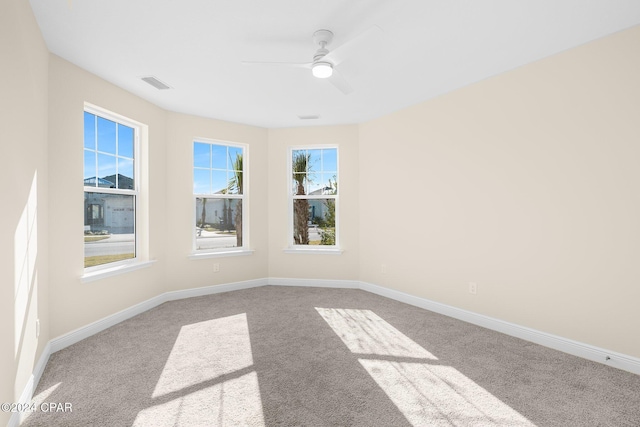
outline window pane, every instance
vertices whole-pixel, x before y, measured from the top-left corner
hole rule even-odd
[[[96,152],[94,151],[84,149],[84,185],[89,186],[96,186]]]
[[[89,148],[94,150],[96,149],[95,132],[95,115],[90,113],[84,112],[84,147]]]
[[[118,179],[117,188],[124,189],[134,189],[134,164],[133,160],[117,157],[118,167]]]
[[[196,250],[218,249],[225,248],[241,247],[243,245],[242,240],[242,227],[243,223],[242,214],[242,200],[238,199],[202,198],[196,198],[196,216],[195,220],[196,226]]]
[[[228,164],[227,168],[230,170],[242,170],[242,148],[229,146],[228,149]]]
[[[243,186],[243,172],[239,171],[230,171],[229,174],[230,178],[228,184],[228,194],[243,194],[242,184]]]
[[[117,157],[98,153],[98,169],[97,173],[98,177],[104,180],[111,182],[113,186],[112,188],[115,188],[116,180],[116,158]]]
[[[309,158],[307,154],[307,150],[292,150],[292,173],[306,173],[308,169],[308,160]]]
[[[322,182],[323,190],[322,194],[328,194],[333,195],[337,194],[337,177],[335,172],[331,173],[326,173],[322,174],[323,177]]]
[[[306,177],[306,173],[294,173],[293,176],[293,185],[292,189],[294,195],[302,195],[306,194],[306,189],[305,187],[307,183]]]
[[[310,173],[307,177],[307,189],[308,187],[307,194],[310,195],[315,195],[322,194],[323,182],[322,184],[321,177],[323,175],[316,173]]]
[[[322,149],[322,163],[323,167],[322,168],[323,172],[337,172],[337,149]]]
[[[130,158],[134,158],[134,129],[130,127],[118,124],[118,156],[121,156]]]
[[[105,119],[101,117],[98,117],[98,151],[99,151],[116,155],[116,123],[112,121]]]
[[[227,171],[223,171],[213,170],[212,173],[212,189],[211,194],[226,194],[228,186]]]
[[[216,169],[227,169],[227,147],[219,145],[211,145],[212,155],[212,167]]]
[[[210,168],[210,144],[200,143],[194,142],[194,167]]]
[[[309,201],[309,212],[311,225],[309,229],[309,244],[314,245],[335,245],[335,199],[315,199]]]
[[[313,149],[315,150],[308,150],[308,154],[309,158],[308,163],[308,169],[311,173],[311,171],[316,172],[321,171],[321,156],[322,150],[318,149]]]
[[[194,169],[194,190],[193,190],[195,194],[206,194],[210,193],[210,170]]]
[[[135,257],[135,196],[85,192],[84,196],[84,251],[85,255],[84,262],[85,268]]]
[[[310,209],[309,201],[305,199],[293,199],[294,217],[294,228],[293,232],[294,234],[293,238],[296,245],[306,245],[310,244],[310,235],[309,231],[310,225]]]

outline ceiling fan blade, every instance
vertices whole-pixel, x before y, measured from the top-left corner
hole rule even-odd
[[[374,47],[383,36],[384,31],[380,28],[376,24],[338,47],[330,51],[323,59],[329,61],[334,65],[338,65],[343,61],[359,51]]]
[[[270,62],[250,61],[243,61],[242,63],[243,65],[274,66],[284,66],[298,68],[302,68],[311,69],[312,63],[303,63],[281,62]]]
[[[334,68],[331,76],[327,80],[332,84],[339,90],[346,95],[350,94],[353,90],[352,88],[343,76]]]

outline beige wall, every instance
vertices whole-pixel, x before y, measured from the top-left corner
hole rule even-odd
[[[48,293],[48,257],[47,253],[48,219],[47,190],[49,186],[47,166],[47,70],[48,52],[27,1],[8,0],[0,2],[0,81],[4,82],[0,99],[0,158],[2,162],[0,177],[2,184],[2,205],[0,209],[0,336],[0,402],[17,402],[28,381],[35,365],[49,339]],[[7,425],[10,413],[0,412],[0,425]],[[39,317],[41,324],[41,335],[36,339],[36,321]]]
[[[640,193],[637,186],[640,181],[640,26],[535,63],[360,126],[360,271],[362,280],[640,358],[640,322],[637,314],[640,297]],[[468,293],[468,282],[478,282],[478,295]],[[386,264],[387,274],[381,274],[381,265]]]
[[[267,217],[262,207],[267,203],[267,163],[258,161],[267,157],[267,129],[167,112],[95,76],[58,57],[51,55],[49,69],[49,174],[58,184],[50,187],[49,198],[53,201],[49,218],[55,226],[50,229],[52,337],[56,337],[168,291],[267,277]],[[83,284],[80,279],[83,272],[83,241],[77,225],[82,223],[82,210],[69,208],[82,205],[82,138],[84,101],[124,116],[148,126],[148,144],[142,148],[147,154],[146,164],[142,165],[142,173],[147,175],[145,196],[147,200],[148,230],[138,230],[139,234],[147,233],[149,237],[149,259],[157,261],[151,267]],[[251,196],[249,212],[251,248],[256,251],[250,256],[197,259],[191,259],[193,202],[192,197],[192,144],[195,137],[202,137],[248,144],[251,157],[257,160],[249,163]],[[213,262],[220,264],[220,273],[213,274]],[[65,242],[63,251],[58,242]]]
[[[269,151],[268,155],[269,173],[269,195],[268,206],[269,228],[269,277],[357,280],[359,252],[358,229],[359,207],[358,192],[359,185],[358,178],[358,126],[345,126],[313,127],[269,130]],[[287,186],[289,178],[287,161],[289,146],[312,146],[325,144],[337,145],[339,156],[339,219],[340,245],[344,252],[340,255],[315,254],[303,253],[297,254],[285,253],[284,249],[288,247],[288,223],[289,219]]]
[[[95,76],[52,54],[49,63],[49,198],[50,202],[49,219],[51,225],[49,231],[51,336],[55,337],[64,334],[162,293],[167,289],[164,279],[166,259],[165,255],[167,222],[166,175],[166,126],[167,112]],[[83,198],[83,130],[83,111],[85,101],[144,124],[148,126],[148,143],[143,145],[143,163],[140,170],[147,178],[148,191],[144,191],[142,213],[149,211],[148,230],[139,230],[149,235],[149,258],[159,261],[148,268],[88,283],[80,283],[83,272],[84,246],[81,229]]]
[[[167,288],[171,290],[184,289],[235,282],[266,277],[268,258],[267,230],[268,226],[266,209],[268,188],[267,163],[267,129],[174,113],[170,113],[167,125],[167,158],[172,160],[166,166],[167,183],[167,226],[165,232],[167,239]],[[252,255],[195,259],[188,258],[192,251],[194,218],[193,181],[193,142],[195,138],[206,138],[215,140],[248,144],[248,194],[249,247],[254,251]],[[213,263],[219,264],[219,272],[213,273]]]

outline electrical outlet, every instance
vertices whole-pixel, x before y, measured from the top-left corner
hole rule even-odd
[[[381,264],[381,274],[385,274],[387,273],[387,269],[385,264]]]
[[[469,282],[469,293],[474,295],[477,294],[477,283],[473,282]]]
[[[220,267],[219,263],[214,263],[213,266],[213,272],[218,272],[220,271]]]

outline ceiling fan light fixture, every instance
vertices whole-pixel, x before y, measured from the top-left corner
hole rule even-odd
[[[328,62],[315,62],[312,67],[312,73],[314,77],[319,78],[327,78],[331,76],[333,72],[333,66]]]

